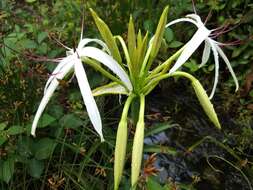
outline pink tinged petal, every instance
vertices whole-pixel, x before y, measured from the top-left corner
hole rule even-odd
[[[199,66],[199,67],[203,67],[207,62],[210,56],[210,52],[211,48],[209,43],[206,39],[205,41],[205,44],[202,56],[202,61],[200,65]]]
[[[100,136],[102,142],[104,140],[102,132],[102,124],[100,114],[94,98],[92,94],[92,92],[90,88],[86,74],[81,61],[81,60],[77,58],[76,57],[74,66],[75,70],[75,73],[78,83],[86,108],[88,115],[95,129]]]
[[[57,74],[58,76],[61,72],[61,68],[62,69],[64,68],[66,64],[68,64],[71,59],[74,59],[70,57],[72,56],[69,56],[60,61],[58,65],[56,67],[47,81],[44,89],[44,95],[48,87],[54,78],[57,78]]]
[[[235,90],[236,92],[239,88],[239,84],[236,76],[230,63],[227,57],[221,48],[216,44],[215,43],[216,47],[216,48],[219,54],[222,58],[226,64],[232,76],[236,86],[236,90]]]
[[[202,28],[201,26],[193,36],[189,42],[187,43],[183,51],[177,60],[175,64],[170,70],[169,72],[170,74],[174,72],[186,62],[191,56],[194,52],[200,45],[208,36],[210,34],[210,30],[203,26]]]
[[[98,61],[105,65],[107,67],[115,73],[124,83],[127,87],[129,91],[132,91],[133,88],[130,80],[127,74],[122,68],[112,57],[101,50],[97,48],[91,47],[86,47],[79,50],[78,51],[79,56],[84,56],[89,57]]]
[[[218,53],[216,47],[217,46],[214,42],[213,40],[209,39],[207,39],[207,41],[210,45],[213,52],[215,65],[215,75],[213,87],[211,93],[209,97],[209,99],[212,99],[214,95],[218,82],[219,68],[219,58]]]
[[[76,49],[81,49],[85,47],[88,43],[93,42],[97,43],[98,44],[103,47],[106,51],[106,52],[110,54],[110,51],[106,44],[102,41],[97,39],[86,38],[81,40],[80,41],[78,45],[78,48]]]
[[[66,74],[72,69],[74,64],[72,59],[72,61],[68,62],[64,67],[63,69],[62,67],[61,73],[54,78],[53,79],[50,83],[50,84],[45,92],[43,97],[41,101],[38,109],[35,115],[32,126],[31,133],[34,137],[35,135],[35,133],[38,122],[45,108],[53,94],[59,84],[58,80],[56,79],[63,79]]]

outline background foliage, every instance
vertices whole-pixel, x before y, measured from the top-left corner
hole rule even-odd
[[[60,88],[48,107],[40,123],[36,138],[30,137],[31,120],[41,98],[45,82],[55,65],[50,59],[61,57],[65,54],[65,49],[58,45],[57,40],[70,47],[74,47],[80,38],[82,14],[84,13],[84,35],[88,37],[100,37],[87,8],[92,7],[111,28],[114,34],[121,34],[126,38],[126,31],[129,15],[132,14],[136,24],[143,32],[147,30],[153,33],[162,10],[166,5],[170,5],[169,21],[193,12],[191,0],[180,0],[176,1],[168,0],[124,0],[120,1],[110,0],[95,1],[67,0],[26,0],[22,1],[6,0],[1,0],[0,5],[0,156],[0,189],[113,189],[113,154],[118,116],[122,109],[115,98],[108,97],[98,99],[103,117],[104,129],[106,142],[102,144],[90,125],[79,93],[75,81],[62,81],[61,86],[66,88]],[[197,12],[204,20],[211,10],[211,15],[206,25],[209,29],[228,25],[230,31],[218,37],[221,42],[239,42],[239,44],[223,47],[231,61],[240,83],[240,92],[235,94],[232,80],[226,67],[221,67],[220,84],[213,102],[223,125],[223,130],[219,132],[214,130],[206,117],[202,112],[194,96],[189,96],[192,92],[184,81],[176,86],[172,85],[170,81],[165,81],[149,98],[146,112],[147,130],[144,151],[145,162],[140,183],[140,189],[206,189],[248,189],[253,180],[252,155],[253,149],[252,145],[253,133],[252,127],[253,95],[252,83],[253,79],[253,69],[252,65],[253,57],[253,5],[249,0],[211,1],[199,0],[195,2]],[[165,59],[190,38],[195,29],[190,26],[181,24],[166,30],[164,43],[157,62]],[[214,64],[210,60],[208,65],[202,69],[198,69],[202,51],[198,51],[188,63],[184,70],[192,73],[200,79],[209,92],[212,85]],[[89,71],[91,85],[95,86],[105,80],[97,72]],[[129,176],[130,166],[126,165],[126,172],[123,180],[122,189],[129,189]],[[133,134],[129,140],[130,144]],[[132,156],[127,155],[127,159]]]

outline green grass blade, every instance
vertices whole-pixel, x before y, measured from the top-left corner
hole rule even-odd
[[[169,154],[175,156],[177,153],[176,149],[171,147],[159,145],[145,145],[143,151],[143,152],[148,153],[162,153]]]
[[[145,137],[149,137],[148,136],[156,134],[164,131],[171,128],[175,127],[177,124],[172,124],[168,122],[164,123],[159,123],[148,129],[145,133]]]

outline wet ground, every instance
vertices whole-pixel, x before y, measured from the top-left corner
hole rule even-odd
[[[174,155],[160,153],[156,155],[157,159],[154,165],[160,170],[158,177],[161,183],[165,183],[169,180],[179,184],[193,184],[195,189],[204,190],[246,190],[251,189],[250,182],[252,182],[252,166],[250,162],[251,156],[243,154],[238,154],[237,148],[239,147],[233,133],[238,127],[243,127],[243,123],[239,126],[229,114],[222,112],[222,105],[214,105],[218,113],[223,129],[220,131],[215,128],[206,116],[194,95],[186,83],[179,86],[172,86],[171,89],[157,89],[148,99],[148,105],[147,107],[149,115],[154,115],[157,117],[148,117],[147,124],[151,126],[159,120],[161,122],[168,121],[176,124],[175,127],[166,130],[166,131],[150,136],[145,139],[145,144],[158,144],[176,148],[178,154]],[[211,137],[199,143],[196,147],[189,151],[189,147],[207,136]],[[213,102],[219,103],[220,99],[216,97]],[[241,150],[244,152],[252,153],[252,150]]]

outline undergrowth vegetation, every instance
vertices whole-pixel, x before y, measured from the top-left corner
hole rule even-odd
[[[105,0],[101,1],[61,0],[50,1],[28,0],[21,1],[1,0],[0,6],[0,161],[0,190],[11,189],[51,189],[55,190],[66,189],[88,189],[101,190],[114,188],[114,153],[119,119],[124,106],[120,103],[126,101],[125,97],[109,96],[96,98],[103,122],[103,131],[105,142],[101,143],[100,139],[92,127],[80,93],[77,89],[78,83],[76,79],[60,80],[58,89],[40,119],[36,138],[30,136],[33,119],[42,97],[45,83],[55,67],[57,58],[66,56],[65,50],[60,43],[76,47],[80,39],[82,16],[84,21],[84,37],[101,38],[88,8],[93,8],[110,28],[113,34],[122,36],[127,42],[127,27],[131,14],[136,28],[140,28],[143,33],[147,31],[153,36],[163,8],[169,5],[168,19],[173,20],[195,11],[190,0],[122,1]],[[222,48],[228,57],[237,76],[240,86],[239,92],[235,93],[233,80],[224,62],[220,59],[220,68],[219,83],[214,98],[212,100],[223,130],[216,131],[199,104],[192,89],[186,81],[180,78],[162,81],[146,99],[145,123],[146,123],[143,152],[143,160],[137,188],[150,190],[181,189],[191,190],[198,189],[252,189],[253,177],[253,119],[253,90],[252,86],[253,78],[253,35],[253,5],[249,0],[211,1],[196,0],[195,9],[203,21],[208,17],[207,28],[224,27],[217,39],[226,44]],[[160,64],[184,45],[197,30],[190,24],[178,24],[164,30],[164,37],[155,64]],[[199,68],[203,47],[200,47],[186,63],[182,69],[199,79],[209,94],[212,90],[215,66],[212,57],[206,66]],[[129,133],[125,159],[125,168],[122,175],[120,189],[131,189],[131,156],[136,122],[129,117],[128,129]],[[87,66],[86,71],[91,88],[107,84],[109,80]],[[133,118],[134,110],[130,110]]]

